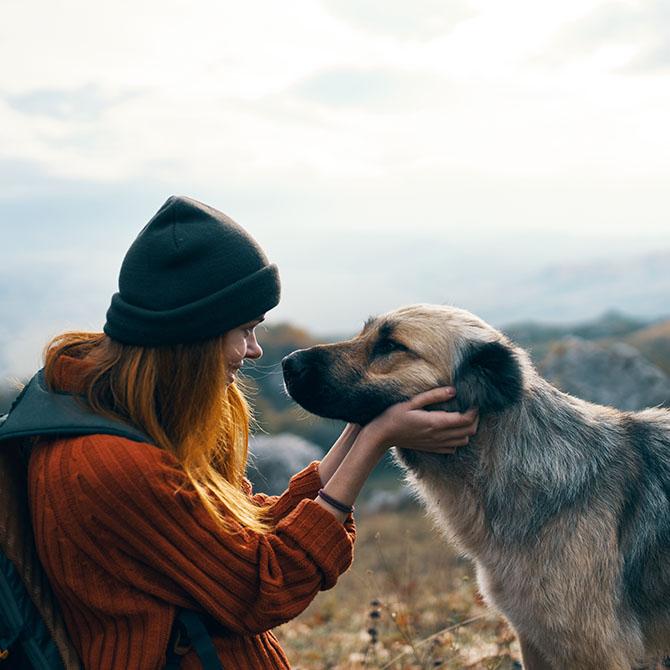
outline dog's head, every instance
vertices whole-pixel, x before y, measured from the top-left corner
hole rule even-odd
[[[344,342],[316,346],[294,352],[282,361],[286,389],[293,399],[310,412],[325,417],[366,424],[390,405],[437,386],[454,385],[457,393],[456,399],[445,408],[463,411],[470,407],[478,407],[481,413],[499,411],[519,400],[523,386],[523,353],[517,349],[498,331],[467,311],[451,307],[421,304],[405,307],[369,320],[357,336]]]

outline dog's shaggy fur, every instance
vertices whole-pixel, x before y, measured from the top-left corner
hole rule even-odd
[[[441,409],[480,408],[480,427],[468,446],[449,456],[397,449],[396,457],[441,530],[476,562],[479,586],[486,599],[508,618],[519,636],[526,668],[533,670],[630,670],[670,652],[670,412],[660,408],[628,413],[586,402],[559,391],[538,375],[525,352],[511,343],[504,335],[464,309],[416,304],[370,320],[359,335],[348,341],[296,351],[284,360],[284,380],[289,394],[306,409],[322,416],[366,424],[390,405],[433,387],[454,384],[458,397]]]

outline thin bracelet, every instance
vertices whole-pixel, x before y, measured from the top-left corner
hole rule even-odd
[[[326,502],[339,511],[349,514],[354,512],[354,506],[348,506],[343,503],[338,501],[327,494],[322,487],[318,492],[318,496],[322,498]]]

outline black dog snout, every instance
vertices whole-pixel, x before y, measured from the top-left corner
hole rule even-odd
[[[283,358],[281,362],[282,364],[282,368],[285,379],[295,376],[299,374],[303,366],[300,359],[301,351],[295,351]]]
[[[302,349],[295,351],[283,358],[282,363],[283,375],[285,388],[289,395],[306,409],[314,409],[305,406],[305,402],[310,403],[323,385],[323,371],[322,358],[317,347]]]

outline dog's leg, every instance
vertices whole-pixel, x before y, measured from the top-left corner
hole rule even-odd
[[[554,670],[554,668],[529,640],[519,635],[519,640],[522,652],[523,668],[525,670]]]

